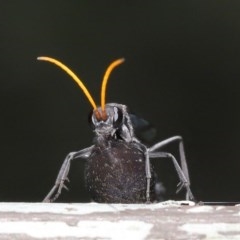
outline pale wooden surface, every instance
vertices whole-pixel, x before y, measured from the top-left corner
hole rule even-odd
[[[214,239],[218,240],[229,239],[240,239],[240,205],[228,207],[220,206],[194,206],[180,205],[180,202],[169,201],[158,204],[107,204],[87,203],[83,204],[35,203],[0,203],[0,239],[100,239],[112,239],[116,240],[135,239],[170,239],[178,240],[189,239]]]

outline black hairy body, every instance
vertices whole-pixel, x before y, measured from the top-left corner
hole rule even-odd
[[[162,190],[157,179],[157,175],[153,170],[150,160],[152,158],[167,158],[171,159],[173,163],[180,180],[178,187],[179,192],[184,186],[187,191],[186,199],[194,199],[189,186],[189,179],[182,139],[179,135],[160,142],[148,148],[135,137],[130,116],[127,111],[127,106],[114,103],[110,103],[106,105],[106,111],[109,116],[106,121],[99,121],[94,114],[90,115],[89,121],[92,126],[95,133],[95,140],[93,145],[89,147],[76,152],[69,153],[65,159],[60,170],[54,186],[45,198],[44,202],[51,202],[57,199],[63,188],[67,188],[64,183],[68,180],[67,176],[70,168],[70,164],[73,159],[86,159],[85,172],[85,176],[86,186],[89,191],[92,200],[97,202],[112,203],[139,203],[159,201],[162,197]],[[159,149],[175,141],[179,142],[180,160],[183,170],[180,166],[174,156],[170,153],[160,151]]]

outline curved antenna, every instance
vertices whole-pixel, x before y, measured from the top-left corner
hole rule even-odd
[[[59,61],[53,58],[49,57],[41,56],[42,57],[38,57],[37,60],[41,60],[50,62],[58,66],[71,76],[73,79],[79,86],[83,91],[89,101],[93,107],[94,110],[98,109],[97,108],[96,104],[91,95],[81,80],[65,65]]]
[[[111,63],[107,69],[104,75],[103,82],[102,81],[101,96],[101,107],[103,112],[105,111],[105,107],[106,93],[106,88],[107,82],[109,78],[110,74],[114,68],[124,62],[125,59],[123,58],[119,59],[118,59]]]

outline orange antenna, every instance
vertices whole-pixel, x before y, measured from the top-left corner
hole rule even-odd
[[[58,66],[71,76],[73,79],[79,86],[83,91],[89,101],[93,107],[94,110],[98,109],[97,108],[96,104],[93,99],[91,95],[81,80],[65,65],[59,61],[55,59],[49,57],[41,56],[42,57],[38,57],[37,60],[41,60],[50,62]]]
[[[122,59],[118,59],[111,63],[107,69],[104,75],[103,82],[102,81],[101,96],[101,106],[103,113],[105,109],[106,92],[106,88],[107,82],[109,78],[110,74],[114,68],[124,62],[124,58],[120,58]]]

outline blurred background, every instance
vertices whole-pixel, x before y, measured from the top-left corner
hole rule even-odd
[[[47,55],[61,60],[75,71],[85,83],[98,103],[101,81],[105,70],[110,62],[120,57],[125,57],[126,61],[112,73],[107,92],[107,101],[126,104],[136,114],[145,119],[155,127],[157,134],[151,144],[175,135],[183,135],[190,174],[193,193],[198,200],[207,201],[240,201],[239,185],[240,155],[240,1],[189,1],[104,1],[24,1],[5,1],[0,4],[0,79],[1,83],[0,90],[0,148],[1,152],[0,191],[0,201],[41,201],[52,186],[65,156],[70,152],[82,149],[92,144],[93,135],[87,121],[91,106],[75,83],[61,70],[49,63],[37,61],[37,56]],[[75,160],[71,166],[69,190],[64,192],[58,201],[81,202],[90,201],[84,186],[84,160]],[[179,199],[174,193],[178,181],[172,164],[169,159],[153,160],[160,167],[157,171],[167,190],[166,198]],[[171,152],[178,158],[177,143],[163,150]]]

